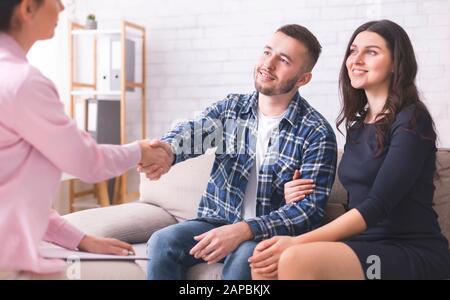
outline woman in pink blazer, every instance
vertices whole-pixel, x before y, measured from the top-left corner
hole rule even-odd
[[[64,269],[64,263],[58,260],[48,260],[39,256],[38,246],[42,239],[67,248],[99,253],[124,255],[133,250],[129,244],[114,239],[98,238],[87,235],[73,226],[51,209],[52,201],[56,196],[58,185],[63,171],[76,176],[86,182],[99,182],[119,175],[139,163],[146,165],[157,162],[168,166],[170,162],[167,158],[167,149],[151,147],[144,141],[121,146],[99,145],[87,134],[78,130],[75,123],[65,115],[62,104],[53,83],[27,62],[26,54],[37,40],[47,39],[53,36],[59,13],[65,8],[59,0],[1,0],[0,5],[0,245],[0,278],[10,277],[25,272],[43,274],[58,272]]]

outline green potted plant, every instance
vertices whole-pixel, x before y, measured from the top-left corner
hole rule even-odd
[[[86,25],[85,23],[86,29],[97,29],[97,25],[96,16],[93,14],[89,14],[86,19]]]

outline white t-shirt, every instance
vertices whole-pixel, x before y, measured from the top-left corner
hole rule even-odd
[[[242,213],[243,219],[247,219],[256,217],[257,191],[257,178],[261,167],[268,149],[268,146],[273,130],[277,128],[284,115],[284,112],[281,116],[269,117],[264,115],[258,110],[258,126],[256,146],[256,159],[250,172],[249,180],[246,188],[244,202],[242,208]]]

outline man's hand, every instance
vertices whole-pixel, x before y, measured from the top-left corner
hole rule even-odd
[[[281,253],[285,250],[290,247],[299,244],[294,237],[282,236],[276,236],[272,238],[264,241],[263,241],[257,245],[254,251],[254,255],[249,258],[250,266],[253,272],[264,277],[271,278],[276,278],[278,273],[278,264]]]
[[[146,174],[146,177],[151,180],[157,180],[163,175],[167,173],[170,169],[172,165],[174,160],[174,156],[170,145],[165,142],[158,140],[152,140],[151,142],[143,141],[140,143],[142,152],[142,159],[138,167],[138,171]]]
[[[102,254],[107,254],[125,256],[129,255],[129,253],[135,253],[131,245],[127,243],[120,241],[116,239],[108,238],[102,238],[86,235],[85,235],[78,246],[79,251]]]
[[[252,239],[253,235],[249,226],[245,221],[230,225],[226,225],[216,228],[193,238],[198,241],[197,245],[192,248],[189,253],[197,259],[202,259],[209,264],[213,264],[218,262],[235,250],[243,242]]]

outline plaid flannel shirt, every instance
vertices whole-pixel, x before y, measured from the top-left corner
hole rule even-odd
[[[243,220],[241,210],[243,206],[244,196],[251,169],[255,161],[255,155],[258,120],[257,121],[258,92],[251,94],[231,94],[225,99],[210,106],[197,118],[179,124],[160,139],[170,144],[175,154],[175,163],[204,154],[208,148],[217,147],[215,159],[209,180],[198,209],[198,218],[228,224],[244,221],[250,225],[256,242],[277,235],[298,235],[318,227],[323,220],[326,205],[335,177],[337,154],[336,137],[329,123],[297,93],[292,100],[278,127],[272,134],[265,159],[258,174],[256,218]],[[292,180],[295,170],[300,170],[302,179],[313,179],[316,186],[313,194],[309,195],[302,201],[292,204],[286,204],[284,197],[284,184]],[[209,139],[209,144],[204,142]]]

